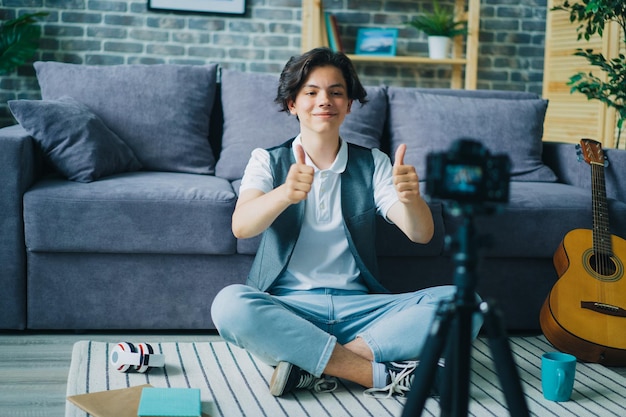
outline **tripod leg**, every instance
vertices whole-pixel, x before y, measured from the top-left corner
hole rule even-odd
[[[484,317],[484,323],[488,338],[490,348],[499,378],[511,416],[514,417],[528,417],[529,413],[526,401],[523,392],[518,372],[510,347],[509,341],[507,337],[500,311],[483,302],[480,306],[481,311]]]
[[[448,385],[443,393],[452,392],[453,398],[449,399],[444,395],[441,399],[441,416],[448,416],[463,417],[468,415],[469,401],[471,360],[472,338],[472,317],[476,310],[476,304],[458,304],[455,320],[455,338],[452,337],[454,349],[450,349],[449,356],[446,357],[446,362],[450,357],[454,359],[450,366],[446,363],[446,377]],[[455,375],[451,382],[450,375]]]
[[[452,317],[454,313],[454,305],[450,302],[441,302],[438,307],[433,322],[431,326],[429,335],[424,344],[424,347],[420,355],[420,362],[415,371],[413,382],[406,402],[403,410],[402,417],[419,417],[422,413],[424,406],[433,384],[438,365],[438,362],[442,355],[448,335]]]

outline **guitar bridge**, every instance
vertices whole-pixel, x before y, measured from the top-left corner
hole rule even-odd
[[[587,309],[603,314],[608,315],[620,317],[626,317],[626,310],[620,307],[604,303],[589,301],[581,301],[581,307]]]

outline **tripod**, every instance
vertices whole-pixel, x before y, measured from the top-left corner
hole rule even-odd
[[[440,396],[441,415],[459,417],[468,415],[470,376],[470,364],[472,337],[472,315],[481,314],[498,375],[511,416],[516,417],[528,417],[529,413],[500,313],[485,302],[478,303],[475,297],[477,281],[476,268],[480,243],[476,237],[473,221],[474,208],[470,206],[460,206],[462,223],[453,242],[455,252],[455,285],[457,289],[453,300],[443,302],[439,305],[416,370],[411,390],[403,411],[402,417],[419,417],[422,413],[427,398],[434,381],[439,359],[444,356],[445,360]]]

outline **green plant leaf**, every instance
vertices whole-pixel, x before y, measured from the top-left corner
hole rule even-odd
[[[462,35],[467,34],[467,21],[455,21],[454,11],[452,9],[440,6],[438,2],[434,0],[433,5],[433,11],[430,13],[423,13],[417,16],[412,20],[408,22],[409,25],[424,33],[429,36],[439,36],[454,37],[458,35]]]
[[[0,75],[10,74],[17,67],[25,63],[32,58],[39,46],[39,42],[41,35],[41,28],[35,24],[38,18],[48,15],[44,12],[36,13],[26,14],[14,19],[3,22],[0,26]]]
[[[618,115],[617,126],[620,133],[626,116],[626,56],[620,52],[617,57],[608,59],[601,53],[596,53],[591,49],[584,49],[578,48],[573,55],[584,57],[590,65],[602,71],[606,77],[606,82],[594,75],[591,71],[587,74],[582,72],[572,75],[567,83],[571,88],[570,93],[578,92],[585,95],[588,100],[598,100],[607,106],[615,109]],[[559,6],[552,7],[551,11],[565,11],[569,13],[570,23],[578,22],[577,33],[577,40],[584,38],[588,40],[594,35],[603,36],[605,25],[610,22],[615,22],[621,30],[622,49],[626,49],[626,0],[579,0],[574,3],[566,0]],[[617,146],[619,146],[619,134],[618,136]]]

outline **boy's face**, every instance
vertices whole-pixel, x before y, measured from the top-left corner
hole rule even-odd
[[[318,133],[338,132],[340,126],[351,108],[352,100],[349,99],[345,80],[341,71],[336,67],[330,65],[314,68],[311,72],[298,93],[295,100],[288,103],[291,114],[298,116],[302,128]]]

